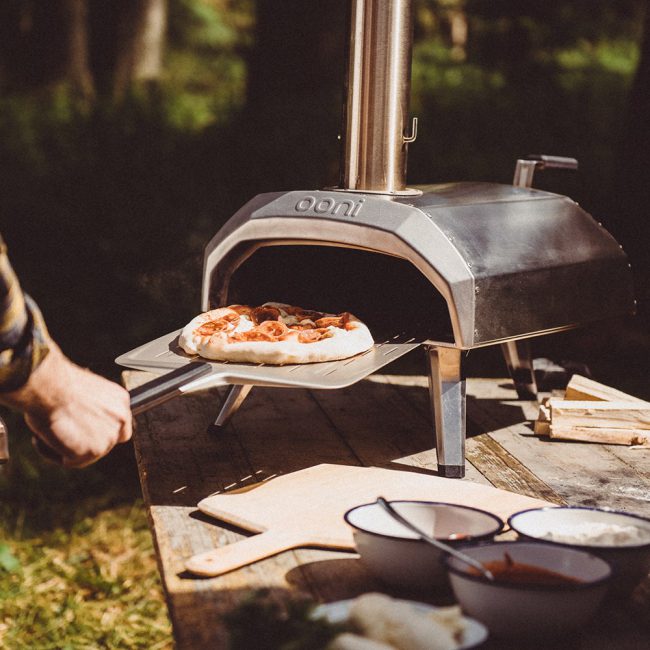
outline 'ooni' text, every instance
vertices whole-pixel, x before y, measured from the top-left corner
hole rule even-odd
[[[296,203],[295,208],[296,212],[306,212],[311,211],[317,214],[327,214],[336,215],[340,214],[349,217],[357,217],[365,200],[362,198],[357,201],[346,199],[338,201],[331,197],[326,197],[318,199],[313,196],[306,196]]]

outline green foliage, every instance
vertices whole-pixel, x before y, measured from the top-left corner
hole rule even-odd
[[[160,589],[150,537],[141,503],[97,513],[92,519],[83,519],[69,529],[55,529],[50,532],[13,541],[7,554],[16,560],[11,572],[0,571],[0,646],[9,649],[27,648],[41,650],[113,648],[145,650],[171,648],[170,627]]]
[[[246,38],[246,31],[251,25],[253,6],[252,0],[208,0],[204,1],[190,0],[172,0],[169,4],[169,34],[170,42],[173,47],[203,48],[216,51],[229,48],[236,49]]]
[[[168,103],[168,113],[171,123],[182,129],[197,131],[214,124],[225,124],[244,103],[245,95],[246,68],[244,58],[251,41],[252,19],[252,2],[248,0],[207,1],[201,2],[194,0],[173,0],[169,5],[170,45],[167,55],[163,85]]]
[[[5,544],[0,544],[0,572],[5,571],[3,572],[11,573],[16,572],[20,567],[20,562],[12,553],[10,548]]]
[[[209,126],[227,123],[237,109],[243,106],[245,95],[245,80],[246,68],[241,57],[231,54],[225,54],[218,58],[201,63],[195,52],[183,51],[172,51],[168,56],[169,67],[163,83],[167,115],[171,124],[183,131],[198,132]],[[220,87],[219,92],[214,92],[215,87]]]
[[[600,40],[636,40],[640,38],[641,19],[645,5],[642,0],[620,0],[614,3],[589,0],[548,0],[541,2],[534,0],[520,0],[514,4],[508,0],[468,0],[465,4],[473,32],[473,46],[486,64],[500,63],[509,66],[517,62],[526,65],[537,52],[551,49],[571,47],[580,41],[596,42]]]
[[[451,47],[449,27],[445,25],[445,7],[437,2],[433,14],[427,14],[420,3],[421,36],[414,45],[412,111],[420,116],[420,135],[409,151],[409,175],[413,182],[435,182],[464,179],[510,182],[516,158],[529,153],[550,153],[577,157],[582,165],[579,175],[542,175],[535,179],[538,185],[574,197],[589,210],[597,207],[605,213],[611,208],[611,198],[627,93],[638,61],[639,21],[602,8],[593,11],[583,3],[503,3],[467,2],[468,37],[463,55]],[[586,24],[601,26],[600,32]]]
[[[124,446],[96,465],[81,471],[65,470],[38,458],[30,443],[30,436],[17,417],[2,413],[11,433],[11,459],[0,472],[0,556],[0,647],[10,650],[24,648],[39,650],[114,648],[132,649],[171,648],[170,627],[160,586],[151,539],[143,506],[135,496],[138,491],[131,450]]]
[[[27,97],[0,100],[0,163],[5,171],[0,202],[3,234],[9,242],[12,261],[18,270],[23,284],[41,304],[54,335],[59,338],[65,350],[83,363],[97,362],[111,368],[115,350],[128,349],[147,331],[178,326],[168,307],[171,300],[178,310],[174,317],[196,310],[201,247],[213,227],[207,218],[215,190],[213,175],[219,171],[206,163],[202,144],[191,132],[174,123],[175,104],[164,96],[132,95],[120,106],[99,106],[89,113]],[[95,350],[72,333],[82,322],[94,332]],[[106,326],[106,313],[119,314],[123,327]],[[148,325],[125,316],[136,304]]]

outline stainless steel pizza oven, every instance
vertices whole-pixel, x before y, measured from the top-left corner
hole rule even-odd
[[[234,302],[230,290],[233,277],[267,247],[332,247],[353,249],[401,259],[426,279],[443,306],[450,333],[441,336],[434,322],[418,323],[418,332],[405,339],[382,338],[369,357],[377,361],[385,350],[389,361],[422,342],[427,355],[439,470],[443,476],[459,477],[464,475],[465,387],[461,366],[462,350],[500,344],[521,398],[535,396],[536,390],[526,338],[557,332],[606,317],[634,312],[631,272],[626,256],[612,236],[570,198],[531,188],[534,171],[548,167],[576,167],[573,159],[540,156],[518,160],[513,185],[469,182],[449,183],[408,188],[405,183],[407,146],[416,138],[417,121],[407,125],[412,26],[410,0],[352,0],[343,164],[340,187],[318,190],[309,189],[261,194],[249,201],[220,230],[206,247],[202,283],[202,310]],[[300,382],[300,372],[294,372],[291,381],[269,381],[262,368],[260,378],[229,377],[235,385],[219,419],[223,421],[238,407],[252,384],[325,386],[310,381]],[[357,380],[384,364],[369,362],[354,375]],[[282,283],[282,269],[276,269],[278,282]],[[305,307],[327,308],[313,302]]]

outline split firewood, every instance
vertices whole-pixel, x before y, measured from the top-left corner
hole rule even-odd
[[[613,429],[637,429],[646,430],[650,429],[650,403],[640,402],[631,402],[579,401],[563,400],[552,398],[549,402],[552,426],[565,429],[573,427],[597,427]]]
[[[566,400],[582,400],[615,401],[645,403],[641,399],[605,385],[583,376],[577,374],[572,376],[567,386],[564,398]]]
[[[534,425],[534,434],[560,440],[571,440],[609,444],[621,444],[646,448],[650,448],[650,403],[580,375],[573,375],[567,387],[564,397],[547,397],[540,403],[538,417]]]
[[[573,440],[587,442],[595,442],[603,444],[635,445],[639,446],[650,447],[650,431],[637,429],[611,429],[599,427],[592,427],[578,426],[567,428],[563,428],[559,426],[549,425],[549,436],[551,439],[568,440]]]

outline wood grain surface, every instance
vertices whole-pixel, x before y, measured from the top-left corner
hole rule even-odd
[[[321,601],[341,600],[375,589],[392,593],[370,576],[355,553],[316,549],[293,549],[215,578],[198,579],[186,573],[185,562],[190,556],[246,538],[251,533],[205,516],[195,506],[202,498],[324,463],[392,468],[435,477],[436,463],[427,379],[424,375],[375,375],[346,389],[334,391],[255,388],[229,425],[216,432],[211,426],[226,392],[222,389],[178,398],[138,417],[134,443],[141,480],[178,649],[226,647],[227,636],[222,617],[253,590],[266,586],[277,599],[308,597]],[[489,485],[560,504],[608,506],[650,517],[650,452],[611,445],[555,441],[533,435],[537,404],[518,401],[510,380],[468,379],[468,397],[467,482]],[[563,647],[597,649],[650,647],[650,634],[629,611],[629,603],[609,603],[607,612]],[[439,604],[450,603],[450,594],[392,594]],[[151,377],[131,370],[123,375],[129,388]],[[523,647],[490,641],[488,648]],[[535,647],[558,647],[541,642]]]
[[[549,506],[549,502],[481,484],[459,481],[398,470],[333,464],[322,464],[277,477],[240,491],[209,496],[199,502],[198,507],[203,513],[225,522],[259,534],[236,543],[216,548],[189,559],[185,565],[191,572],[204,576],[216,576],[291,548],[310,546],[354,550],[352,529],[344,520],[345,512],[358,505],[373,502],[380,496],[390,500],[424,500],[465,505],[495,514],[504,522],[514,513],[526,509]]]

